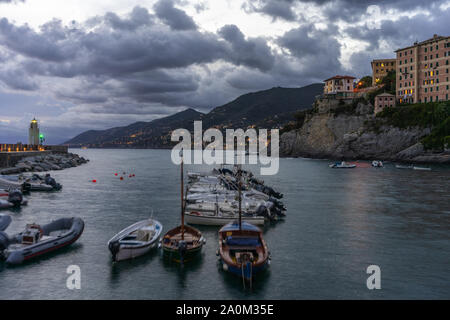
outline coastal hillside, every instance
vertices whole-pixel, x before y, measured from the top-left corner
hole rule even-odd
[[[285,88],[277,87],[266,90],[245,94],[226,104],[215,108],[207,114],[200,113],[191,108],[170,116],[154,120],[150,122],[137,122],[128,126],[112,128],[105,130],[91,130],[84,132],[63,144],[73,147],[122,148],[171,148],[170,132],[181,127],[193,131],[193,121],[202,120],[204,129],[211,127],[216,127],[220,129],[231,128],[245,128],[252,126],[263,128],[280,128],[291,120],[295,112],[310,108],[314,101],[316,96],[322,93],[324,84],[312,84],[301,88]]]
[[[347,105],[339,104],[335,101],[320,100],[316,102],[314,108],[296,114],[296,120],[284,129],[280,141],[280,155],[286,156],[340,159],[364,159],[371,160],[375,159],[395,161],[450,163],[450,102],[405,105],[386,109],[375,116],[373,112],[373,106],[362,98]]]

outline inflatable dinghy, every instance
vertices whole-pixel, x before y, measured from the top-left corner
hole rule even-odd
[[[16,265],[30,259],[56,250],[67,246],[75,242],[81,235],[84,229],[84,221],[79,218],[74,217],[70,218],[62,218],[45,225],[29,224],[24,231],[9,238],[5,232],[0,231],[0,251],[3,251],[3,255],[8,264]]]

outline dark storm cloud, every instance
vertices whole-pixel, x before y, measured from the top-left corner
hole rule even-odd
[[[174,1],[170,0],[160,0],[154,5],[154,9],[157,17],[162,20],[165,24],[169,25],[172,29],[177,30],[193,30],[197,29],[197,26],[192,18],[185,13],[184,11],[174,7]]]
[[[124,19],[119,17],[118,15],[112,12],[106,13],[104,18],[106,23],[108,23],[112,28],[116,29],[131,30],[135,30],[141,26],[149,25],[153,23],[152,18],[147,9],[140,7],[135,7],[132,11],[129,17]]]
[[[0,45],[1,45],[26,56],[35,58],[46,61],[60,62],[73,57],[77,50],[76,46],[67,36],[70,31],[61,25],[61,21],[55,20],[45,24],[41,28],[41,33],[36,32],[26,25],[17,27],[9,22],[5,17],[0,20]]]
[[[244,35],[236,25],[226,25],[219,30],[218,33],[220,35],[231,44],[232,48],[231,49],[229,58],[237,65],[245,65],[267,71],[273,66],[274,58],[268,45],[267,46],[267,41],[262,38],[253,38],[245,39]]]
[[[289,21],[298,20],[294,8],[299,4],[309,4],[318,6],[329,21],[335,21],[340,19],[351,22],[360,20],[360,15],[366,12],[368,7],[372,5],[377,5],[383,8],[388,8],[399,9],[403,11],[424,8],[436,7],[438,5],[446,2],[446,0],[430,0],[426,1],[420,0],[255,0],[247,0],[243,7],[249,12],[258,12],[272,17],[275,19],[281,18]],[[309,13],[305,11],[305,16]]]
[[[300,61],[304,63],[304,71],[309,70],[308,74],[314,70],[317,74],[333,73],[341,70],[342,68],[341,63],[339,62],[341,46],[335,37],[339,35],[333,25],[328,26],[328,29],[324,30],[318,30],[312,25],[306,25],[287,32],[276,41],[280,46],[289,50],[290,54],[298,58]]]
[[[369,45],[367,49],[368,52],[380,49],[382,42],[387,42],[393,51],[402,47],[408,46],[417,41],[422,41],[430,38],[435,34],[439,34],[448,37],[449,25],[450,7],[445,10],[441,10],[434,12],[432,16],[424,14],[420,14],[413,16],[404,16],[395,21],[389,20],[381,20],[378,27],[374,28],[367,25],[356,27],[349,27],[344,29],[344,33],[353,38],[367,42]]]
[[[243,4],[243,9],[249,12],[257,12],[271,16],[275,19],[279,18],[291,21],[296,19],[296,15],[293,11],[292,7],[295,0],[276,0],[278,1],[270,0],[252,0],[247,2]]]
[[[32,91],[38,89],[39,87],[35,81],[26,74],[23,70],[19,69],[15,69],[11,70],[1,70],[0,75],[0,79],[8,88],[18,90],[28,91]]]

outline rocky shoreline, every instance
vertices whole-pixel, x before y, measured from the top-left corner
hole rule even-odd
[[[89,161],[90,160],[73,153],[68,153],[64,154],[58,153],[54,153],[56,154],[41,155],[26,157],[18,161],[15,166],[10,168],[0,169],[0,174],[4,175],[11,174],[15,174],[25,172],[40,172],[54,170],[62,170],[67,168],[76,167]]]
[[[315,111],[307,115],[303,124],[300,128],[283,133],[280,138],[280,157],[301,157],[321,159],[352,160],[378,160],[407,163],[429,163],[446,164],[450,163],[450,149],[438,150],[426,150],[420,140],[430,134],[432,128],[426,127],[418,127],[398,128],[388,124],[374,128],[375,118],[373,114],[373,106],[359,103],[352,113],[340,113],[336,112],[337,107],[325,101],[316,105]]]

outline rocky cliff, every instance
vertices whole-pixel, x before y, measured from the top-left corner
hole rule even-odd
[[[343,102],[339,103],[335,100],[320,100],[315,103],[314,109],[307,113],[300,128],[283,133],[280,140],[280,156],[298,156],[316,158],[351,159],[364,159],[371,160],[375,159],[408,162],[427,162],[450,163],[450,150],[446,149],[435,151],[425,149],[420,140],[431,133],[432,127],[414,126],[406,128],[400,128],[392,125],[373,115],[373,106],[369,103],[363,103],[355,101],[348,101],[345,105]]]

